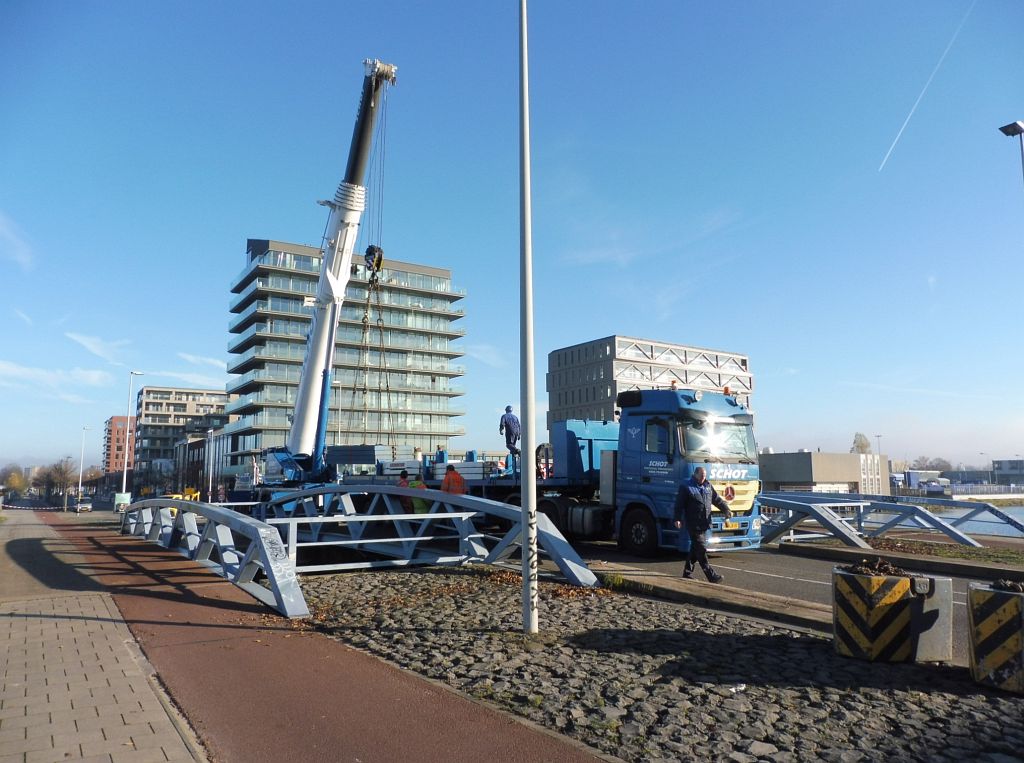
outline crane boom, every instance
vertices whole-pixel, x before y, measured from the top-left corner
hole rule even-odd
[[[322,261],[305,356],[290,429],[284,448],[270,451],[281,464],[287,481],[316,481],[325,473],[324,457],[330,388],[338,320],[351,270],[351,263],[366,195],[365,177],[370,155],[374,126],[385,88],[396,81],[397,66],[376,60],[367,60],[361,99],[353,133],[345,174],[332,200],[319,202],[330,210]]]

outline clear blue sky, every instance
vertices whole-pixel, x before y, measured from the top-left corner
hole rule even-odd
[[[847,451],[857,430],[894,457],[938,456],[971,464],[1024,452],[1022,317],[1024,193],[1018,144],[996,128],[1024,117],[1021,53],[1024,7],[1020,0],[738,3],[553,1],[532,3],[530,21],[538,390],[543,414],[546,353],[555,348],[615,333],[743,352],[751,359],[758,442],[763,446]],[[465,436],[455,447],[501,448],[496,422],[504,404],[518,400],[518,3],[102,2],[8,0],[0,5],[0,326],[0,462],[41,463],[77,453],[87,425],[86,464],[99,463],[103,421],[125,411],[129,369],[142,369],[151,385],[220,386],[225,380],[229,284],[244,265],[246,237],[318,244],[326,216],[314,200],[331,195],[342,173],[366,57],[397,63],[400,81],[390,95],[383,244],[389,257],[452,268],[457,286],[466,289]]]

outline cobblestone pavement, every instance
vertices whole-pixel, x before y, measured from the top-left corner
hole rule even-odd
[[[541,583],[540,637],[526,638],[521,632],[521,585],[519,576],[502,571],[462,569],[394,571],[305,577],[302,585],[318,628],[345,643],[452,686],[627,761],[695,760],[760,761],[1017,761],[1024,752],[1024,698],[975,685],[966,669],[932,665],[873,664],[836,656],[829,640],[788,628],[640,597]]]

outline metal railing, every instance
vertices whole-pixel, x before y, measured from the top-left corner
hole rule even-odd
[[[790,540],[807,540],[825,537],[837,537],[847,545],[865,548],[870,546],[861,536],[876,537],[896,528],[915,529],[938,533],[960,544],[976,547],[983,545],[961,529],[962,525],[988,513],[998,522],[1024,535],[1024,523],[990,504],[968,501],[920,497],[830,493],[788,493],[765,493],[757,496],[765,519],[762,532],[763,542],[768,543],[788,532]],[[970,511],[959,517],[944,517],[928,510],[928,506],[941,509],[964,508]]]
[[[263,522],[230,509],[210,504],[172,499],[149,499],[130,504],[122,519],[121,534],[143,537],[165,548],[177,551],[187,558],[209,568],[268,606],[291,618],[309,616],[309,611],[296,576],[295,566],[289,557],[277,529]],[[261,572],[266,578],[267,586],[262,585],[255,580]]]
[[[479,497],[388,485],[328,485],[285,494],[256,507],[256,517],[280,529],[289,557],[298,572],[395,567],[425,564],[505,563],[521,545],[521,508]],[[545,514],[537,514],[538,546],[571,584],[590,587],[598,585],[597,578]],[[378,559],[351,559],[311,565],[300,560],[303,550],[320,547],[344,548],[374,554]],[[418,504],[421,512],[407,510]]]

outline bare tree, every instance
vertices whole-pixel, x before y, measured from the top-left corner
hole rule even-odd
[[[849,453],[868,454],[872,452],[870,441],[864,433],[857,432],[854,437],[853,443]]]

